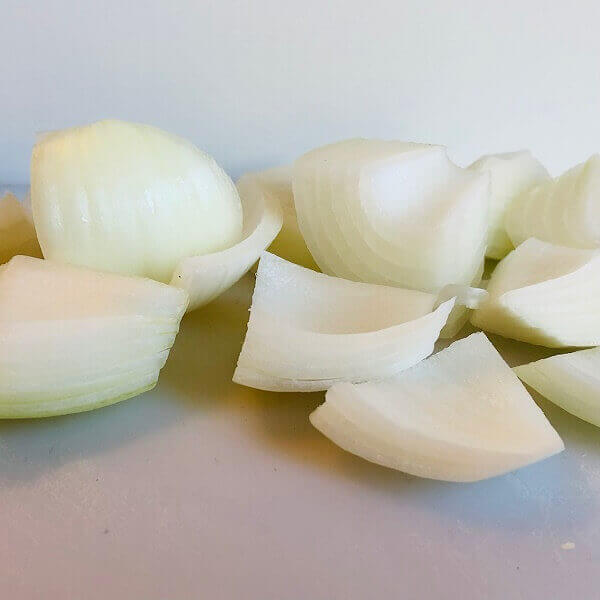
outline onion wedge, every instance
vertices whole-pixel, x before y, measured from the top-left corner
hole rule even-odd
[[[481,480],[508,472],[556,454],[564,449],[562,441],[515,375],[483,333],[477,333],[454,343],[446,349],[395,377],[394,381],[356,385],[345,383],[335,385],[327,392],[326,401],[310,415],[311,423],[338,446],[369,461],[421,477],[451,481],[465,482]]]
[[[288,262],[266,251],[260,259],[247,333],[233,378],[236,383],[268,391],[310,391],[323,390],[340,381],[358,382],[388,377],[415,364],[430,354],[454,304],[454,297],[434,309],[436,296],[423,292],[354,282],[328,276]]]
[[[186,292],[151,280],[127,277],[64,265],[18,255],[0,269],[0,414],[0,418],[42,417],[90,410],[126,399],[154,387],[174,340],[188,300]]]
[[[293,191],[299,227],[310,251],[323,272],[350,280],[415,289],[436,293],[447,284],[473,285],[481,275],[487,241],[489,189],[489,174],[459,168],[448,159],[445,148],[420,144],[358,139],[346,141],[316,149],[299,158],[293,166]]]
[[[578,248],[600,248],[600,155],[594,155],[585,162],[575,166],[559,177],[542,183],[521,195],[511,205],[505,217],[505,228],[512,242],[516,246],[533,237],[556,244]]]
[[[505,153],[482,156],[468,168],[480,172],[490,172],[491,189],[488,244],[486,252],[486,256],[493,259],[501,259],[513,249],[513,245],[504,228],[504,220],[506,212],[512,201],[518,196],[541,182],[550,179],[548,172],[542,164],[528,151]]]
[[[171,285],[184,289],[188,292],[190,299],[188,310],[193,310],[210,302],[238,281],[256,262],[263,251],[269,246],[282,227],[282,215],[278,201],[251,177],[242,177],[238,183],[238,188],[243,207],[244,223],[241,241],[228,249],[215,253],[185,258],[180,262],[173,275]]]
[[[17,254],[41,257],[41,251],[33,224],[29,219],[25,208],[21,202],[11,193],[6,193],[0,200],[0,263],[5,263]]]
[[[568,412],[596,426],[600,426],[600,347],[554,356],[514,368],[515,372],[521,380],[552,402]]]
[[[494,271],[487,287],[489,298],[471,317],[472,324],[484,330],[529,343],[551,347],[588,346],[600,345],[600,251],[578,249],[558,246],[532,238],[519,246],[500,262]]]
[[[245,174],[238,182],[238,188],[241,196],[244,192],[243,188],[252,182],[261,189],[264,194],[270,196],[278,202],[282,211],[283,223],[281,230],[268,249],[271,252],[289,261],[317,271],[318,267],[307,247],[298,225],[292,189],[292,166],[285,166],[268,169],[264,171]]]

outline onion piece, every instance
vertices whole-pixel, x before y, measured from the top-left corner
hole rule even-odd
[[[264,171],[245,174],[238,182],[238,188],[241,196],[243,192],[239,184],[248,185],[251,181],[262,190],[263,194],[270,196],[278,202],[282,210],[283,222],[281,230],[268,249],[271,252],[289,261],[317,271],[318,267],[307,247],[298,225],[292,189],[292,166],[282,166],[268,169]]]
[[[235,185],[212,158],[187,141],[150,126],[111,120],[44,134],[34,146],[31,167],[31,193],[34,221],[44,256],[58,262],[81,265],[100,270],[148,277],[165,282],[170,281],[175,268],[183,258],[220,251],[238,242],[242,231],[242,208]]]
[[[543,181],[550,179],[549,173],[539,161],[533,157],[529,150],[483,156],[469,166],[470,169],[480,172],[490,172],[491,188],[488,244],[486,252],[486,256],[493,259],[501,259],[513,249],[513,245],[504,228],[504,220],[507,209],[515,198]]]
[[[505,228],[514,245],[519,245],[529,238],[533,237],[556,244],[577,248],[600,248],[600,212],[598,198],[600,194],[600,155],[594,155],[585,162],[575,166],[559,177],[540,184],[515,199],[507,212],[505,220]]]
[[[235,382],[255,388],[273,391],[312,391],[326,389],[336,382],[349,381],[357,382],[388,377],[415,364],[430,354],[454,303],[454,299],[446,301],[434,310],[435,296],[424,292],[353,282],[328,276],[288,262],[266,251],[260,259],[247,333],[233,378]]]
[[[484,330],[526,342],[551,347],[586,346],[600,345],[600,251],[578,249],[555,245],[532,238],[519,246],[500,262],[494,271],[487,287],[489,298],[471,317],[472,324]]]
[[[238,187],[243,206],[244,218],[244,227],[241,241],[228,249],[215,253],[185,258],[180,262],[173,275],[171,285],[184,289],[188,292],[190,299],[188,310],[193,310],[208,303],[225,291],[240,279],[256,262],[261,254],[271,243],[282,227],[282,216],[279,204],[253,177],[242,177],[238,183]]]
[[[568,412],[596,426],[600,426],[600,347],[554,356],[513,368],[519,378],[552,402]]]
[[[151,280],[127,277],[64,265],[18,255],[0,269],[0,418],[20,418],[50,416],[89,410],[128,398],[153,387],[172,345],[188,301],[186,292]]]
[[[487,239],[489,175],[459,168],[448,159],[444,148],[419,144],[370,140],[349,140],[311,151],[294,162],[293,191],[299,226],[308,248],[323,272],[351,280],[416,289],[436,293],[446,284],[471,285],[481,271]]]
[[[449,316],[445,325],[440,333],[440,339],[446,339],[455,337],[469,320],[471,310],[479,308],[488,299],[488,294],[486,290],[478,288],[461,285],[449,284],[443,288],[438,295],[435,307],[452,298],[455,298],[455,304]]]
[[[0,200],[0,263],[5,263],[17,254],[41,257],[41,252],[34,227],[27,217],[27,213],[22,203],[10,192],[4,195]]]
[[[505,473],[553,455],[565,449],[562,441],[520,382],[483,333],[477,333],[454,343],[444,350],[395,377],[394,381],[356,385],[345,383],[333,385],[327,393],[325,402],[310,415],[311,423],[338,446],[369,461],[421,477],[451,481],[476,481]]]

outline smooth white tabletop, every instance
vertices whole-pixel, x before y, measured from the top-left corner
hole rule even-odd
[[[25,599],[234,599],[257,600],[441,599],[596,598],[600,555],[600,431],[541,400],[542,407],[565,441],[567,450],[562,454],[512,474],[477,484],[451,484],[413,478],[366,462],[340,450],[310,426],[307,416],[324,395],[266,393],[235,386],[230,380],[245,331],[253,277],[249,274],[233,289],[211,305],[186,317],[157,389],[134,399],[90,413],[38,421],[0,422],[0,598]],[[545,355],[542,350],[492,337],[513,365]]]

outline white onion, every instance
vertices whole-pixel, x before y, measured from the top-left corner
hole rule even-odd
[[[435,296],[424,292],[353,282],[328,276],[291,263],[265,251],[259,263],[248,329],[233,380],[247,386],[274,391],[310,391],[326,389],[338,381],[363,381],[388,377],[416,363],[430,354],[454,303],[454,299],[444,302],[434,311]]]
[[[570,248],[554,245],[531,238],[519,246],[498,264],[492,275],[487,287],[489,298],[481,307],[472,314],[471,322],[481,329],[526,342],[552,347],[585,346],[600,345],[600,251]]]
[[[214,160],[187,141],[150,126],[110,120],[45,134],[34,147],[31,168],[31,192],[34,221],[44,256],[49,259],[123,274],[147,276],[167,283],[180,260],[186,257],[220,251],[239,241],[242,229],[242,208],[235,186]]]
[[[254,178],[244,176],[237,184],[243,208],[244,218],[244,227],[241,241],[231,247],[216,253],[185,258],[179,264],[172,277],[171,285],[185,289],[190,297],[189,311],[197,308],[211,301],[238,281],[252,266],[277,235],[282,225],[282,217],[279,203],[263,187],[259,186]]]
[[[444,148],[417,144],[368,140],[349,140],[314,150],[298,159],[294,165],[293,190],[299,226],[310,252],[323,272],[352,280],[417,289],[435,293],[448,284],[476,285],[481,274],[487,238],[487,224],[489,193],[489,174],[459,168],[448,159]]]
[[[517,196],[550,177],[544,166],[528,151],[514,152],[483,156],[468,167],[478,172],[490,172],[491,186],[488,245],[485,256],[495,259],[501,259],[512,249],[513,245],[504,228],[504,220],[506,212],[511,203]]]
[[[570,413],[596,426],[600,426],[600,347],[554,356],[514,368],[520,379],[554,403]]]
[[[0,263],[5,263],[17,254],[41,257],[41,252],[35,230],[30,220],[28,219],[26,210],[22,204],[12,193],[6,193],[0,200]]]
[[[505,223],[506,231],[516,247],[531,236],[556,244],[578,248],[600,248],[600,155],[594,155],[585,162],[574,167],[556,179],[544,182],[518,197],[512,204],[507,212]]]
[[[481,332],[456,342],[441,352],[396,376],[393,381],[358,385],[336,384],[327,392],[326,401],[310,415],[311,424],[342,448],[372,462],[422,477],[452,481],[474,481],[502,474],[558,453],[564,449],[562,441],[509,367]]]
[[[269,251],[291,262],[316,270],[318,267],[308,249],[298,226],[293,194],[292,189],[292,166],[270,168],[260,172],[249,173],[243,176],[238,183],[238,190],[241,181],[255,185],[260,188],[263,194],[269,196],[278,202],[281,208],[283,219],[283,224],[281,230],[269,248]]]
[[[0,418],[19,418],[49,416],[89,410],[128,398],[153,387],[168,355],[187,304],[187,294],[183,291],[151,280],[127,277],[59,264],[34,258],[17,256],[0,269]]]

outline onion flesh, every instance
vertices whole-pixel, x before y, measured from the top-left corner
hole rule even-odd
[[[244,227],[241,241],[231,247],[216,253],[185,258],[180,262],[173,275],[171,285],[184,289],[188,292],[190,299],[188,310],[196,309],[210,302],[238,281],[252,266],[277,235],[282,225],[282,214],[278,201],[262,188],[254,178],[243,176],[238,183],[238,187],[244,214]]]
[[[513,368],[521,380],[555,404],[572,414],[596,426],[600,426],[600,347],[558,355]]]
[[[468,167],[478,172],[490,172],[491,187],[488,244],[485,256],[497,260],[501,259],[513,249],[513,245],[504,228],[504,220],[508,207],[515,198],[543,181],[550,179],[549,173],[539,161],[533,157],[529,150],[483,156]]]
[[[470,316],[472,324],[484,330],[529,343],[552,347],[587,346],[600,345],[600,251],[570,248],[555,245],[530,238],[514,250],[497,265],[487,286],[488,300]]]
[[[459,482],[476,481],[505,473],[558,453],[564,449],[562,441],[520,382],[483,333],[477,333],[454,343],[446,349],[396,376],[393,381],[355,385],[344,383],[334,385],[327,393],[325,402],[310,415],[311,423],[340,447],[369,461],[421,477]]]
[[[421,290],[436,293],[447,284],[472,285],[481,271],[486,246],[489,191],[489,174],[459,168],[448,159],[444,147],[361,139],[342,142],[311,151],[295,161],[293,173],[293,191],[299,227],[310,251],[323,272],[352,280]]]
[[[31,166],[31,195],[34,221],[44,256],[51,260],[129,275],[146,276],[164,282],[170,281],[175,268],[182,258],[219,251],[239,242],[242,229],[242,207],[234,184],[214,160],[187,141],[147,125],[108,120],[43,135],[34,147]]]
[[[555,244],[577,248],[600,248],[600,155],[594,155],[585,162],[575,166],[559,177],[542,183],[521,195],[511,204],[505,219],[505,229],[516,247],[532,236]]]
[[[17,254],[41,257],[41,252],[33,225],[27,216],[27,212],[22,203],[11,193],[6,193],[0,200],[0,263],[5,263]]]
[[[289,262],[265,251],[260,259],[247,333],[233,378],[239,384],[271,391],[313,391],[326,389],[336,382],[343,381],[357,382],[388,377],[415,364],[430,354],[454,304],[454,299],[447,300],[434,310],[436,296],[423,292],[354,282],[324,275]]]
[[[20,418],[50,416],[84,411],[114,403],[154,387],[172,345],[187,304],[187,292],[150,280],[127,277],[64,265],[29,257],[17,256],[0,269],[0,418]]]

